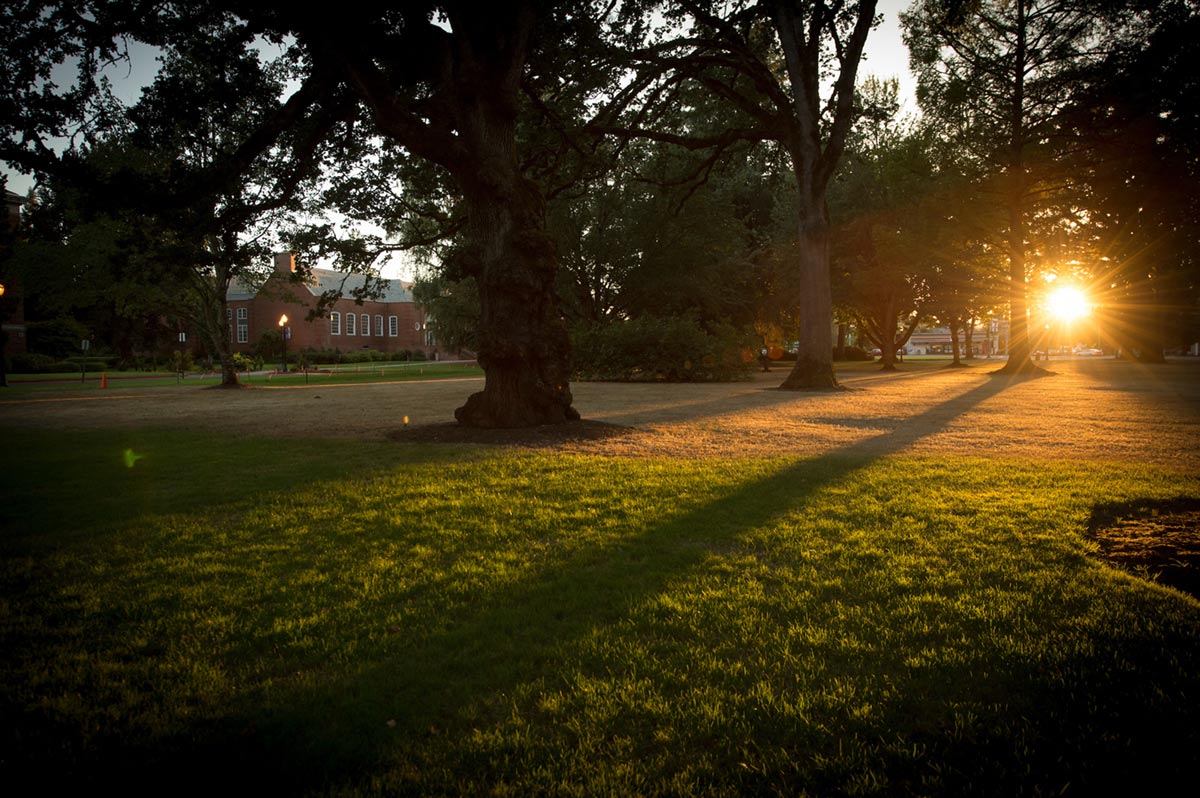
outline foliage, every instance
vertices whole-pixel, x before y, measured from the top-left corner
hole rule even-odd
[[[575,358],[574,371],[576,378],[586,380],[639,381],[725,381],[746,378],[749,368],[741,355],[747,344],[746,336],[725,325],[718,326],[712,333],[703,328],[693,316],[656,316],[648,314],[634,319],[616,320],[603,324],[579,323],[571,330]]]
[[[690,3],[665,7],[666,23],[645,46],[634,51],[629,59],[639,70],[636,78],[617,92],[612,107],[597,120],[596,129],[617,135],[642,137],[711,153],[705,164],[709,166],[737,142],[772,142],[788,161],[795,188],[795,245],[792,249],[797,288],[798,359],[783,387],[794,389],[827,388],[837,386],[832,366],[832,303],[829,276],[829,227],[825,193],[843,152],[852,123],[861,109],[855,107],[854,85],[863,47],[875,19],[875,0],[847,3],[774,2]],[[679,106],[703,108],[701,123],[681,129],[674,124]]]
[[[81,350],[81,344],[84,339],[90,339],[92,333],[84,325],[72,318],[60,317],[45,321],[27,323],[28,351],[60,359],[79,354]]]
[[[925,312],[932,272],[945,252],[942,242],[947,219],[945,208],[936,198],[937,172],[930,156],[930,137],[927,132],[885,115],[861,122],[852,141],[850,151],[830,189],[831,216],[834,221],[833,258],[841,301],[851,309],[860,333],[884,353],[881,359],[885,369],[894,368],[895,351],[905,345]],[[871,80],[863,87],[864,103],[895,108],[898,88],[894,81],[884,85]]]
[[[427,326],[434,334],[440,345],[449,351],[478,351],[481,310],[478,285],[473,276],[459,276],[457,280],[450,276],[442,275],[416,279],[412,288],[413,299],[424,308]]]
[[[38,373],[49,373],[64,370],[59,360],[49,355],[31,352],[15,353],[9,356],[9,365],[8,370],[13,373],[33,374]]]
[[[1068,128],[1080,146],[1067,157],[1083,210],[1063,232],[1060,259],[1082,266],[1081,282],[1101,305],[1097,323],[1112,345],[1147,361],[1161,361],[1164,348],[1200,341],[1200,317],[1195,313],[1200,292],[1200,202],[1194,188],[1200,180],[1200,81],[1189,65],[1200,57],[1200,13],[1193,4],[1172,1],[1152,4],[1124,3],[1121,27],[1114,26],[1114,44],[1089,76],[1088,89],[1068,118]]]
[[[755,323],[783,326],[794,314],[794,298],[782,291],[773,296],[772,289],[793,271],[772,256],[788,250],[793,233],[786,217],[794,212],[784,166],[769,148],[736,148],[711,167],[701,183],[689,182],[678,186],[681,176],[697,169],[696,158],[662,143],[635,141],[626,145],[613,171],[602,180],[580,187],[578,197],[557,199],[551,203],[549,219],[563,262],[560,295],[571,319],[595,322],[650,314],[669,315],[695,314],[703,325],[723,323],[742,328]],[[683,113],[681,123],[690,126],[695,120]]]
[[[1070,0],[988,0],[976,3],[942,3],[937,0],[920,0],[902,15],[912,66],[918,78],[918,100],[927,118],[935,121],[946,142],[969,156],[993,200],[999,218],[990,245],[1007,256],[1010,335],[1008,370],[1026,370],[1030,353],[1028,281],[1038,263],[1038,255],[1063,217],[1060,205],[1069,179],[1056,155],[1071,142],[1062,135],[1065,116],[1087,86],[1080,78],[1101,53],[1104,18],[1093,3]]]

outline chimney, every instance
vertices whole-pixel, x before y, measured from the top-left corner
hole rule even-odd
[[[294,253],[278,253],[274,255],[275,265],[275,272],[287,276],[289,276],[296,271],[295,258]]]

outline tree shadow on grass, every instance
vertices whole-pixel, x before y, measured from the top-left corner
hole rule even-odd
[[[636,604],[667,589],[672,581],[693,572],[715,553],[727,551],[745,532],[767,525],[782,514],[801,511],[816,494],[847,479],[880,458],[899,453],[925,435],[934,434],[970,409],[1005,389],[1005,380],[993,380],[945,401],[898,428],[831,454],[789,465],[700,506],[672,514],[646,532],[600,550],[586,550],[557,561],[510,589],[447,614],[443,628],[359,667],[338,664],[335,675],[312,686],[276,689],[268,698],[253,692],[217,722],[196,724],[178,736],[141,747],[126,740],[98,748],[78,777],[90,783],[171,784],[175,792],[208,793],[235,784],[240,790],[288,793],[353,787],[382,766],[398,768],[400,789],[453,789],[460,771],[473,771],[477,790],[492,776],[504,776],[505,763],[473,761],[461,751],[445,760],[428,761],[429,751],[445,752],[475,728],[486,728],[503,718],[513,693],[531,678],[553,678],[558,665],[596,631],[623,622]],[[765,791],[779,786],[744,774],[729,778],[749,789]],[[862,672],[875,666],[868,659],[843,663],[849,669]],[[782,738],[794,730],[766,728],[767,736]],[[989,750],[986,743],[967,742],[967,751]],[[898,774],[913,763],[884,763]],[[919,775],[902,776],[917,785]]]
[[[241,724],[257,723],[252,741],[243,739],[223,754],[253,765],[265,784],[300,789],[306,785],[336,783],[370,769],[404,737],[428,738],[463,722],[464,716],[509,694],[528,675],[552,669],[564,650],[596,629],[622,620],[634,602],[663,590],[671,580],[695,567],[713,552],[727,549],[744,531],[761,526],[784,513],[800,510],[811,496],[842,481],[880,457],[899,452],[923,436],[935,433],[965,412],[1006,388],[1004,381],[990,381],[931,408],[913,423],[831,454],[791,465],[703,506],[673,517],[614,549],[586,553],[557,564],[503,595],[478,603],[477,609],[398,657],[371,666],[346,683],[337,682],[312,693],[294,695],[272,709],[265,723],[258,707],[247,707]],[[496,640],[506,641],[502,650],[493,649]]]

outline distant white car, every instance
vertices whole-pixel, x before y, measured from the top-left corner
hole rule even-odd
[[[1081,348],[1073,351],[1076,356],[1083,356],[1087,357],[1094,356],[1103,356],[1103,350],[1092,348]]]

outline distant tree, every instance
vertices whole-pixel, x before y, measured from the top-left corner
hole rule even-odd
[[[1089,76],[1090,87],[1073,109],[1067,123],[1078,144],[1069,160],[1077,190],[1077,217],[1068,244],[1100,266],[1091,279],[1091,290],[1100,305],[1098,323],[1108,331],[1110,343],[1144,361],[1162,361],[1165,347],[1186,345],[1200,339],[1200,200],[1195,189],[1200,178],[1200,76],[1192,66],[1200,57],[1200,13],[1194,3],[1166,1],[1118,3],[1122,25],[1115,28],[1110,50]]]
[[[613,107],[625,113],[600,116],[594,128],[616,135],[640,136],[697,150],[710,150],[712,161],[738,141],[771,142],[788,157],[796,191],[795,242],[792,252],[798,277],[798,348],[796,364],[781,387],[789,389],[826,389],[838,386],[832,365],[832,299],[829,267],[830,228],[825,193],[843,152],[855,116],[854,85],[867,36],[875,21],[875,0],[845,3],[776,0],[715,2],[685,0],[666,10],[665,21],[683,32],[658,37],[634,54],[638,75],[617,97]],[[679,131],[669,124],[681,104],[692,106],[723,104],[728,110],[712,115],[713,124]],[[731,118],[730,110],[736,112],[736,124],[722,124]]]
[[[880,349],[883,370],[895,369],[895,352],[905,346],[925,314],[929,293],[929,276],[940,254],[937,242],[941,239],[942,210],[933,204],[936,177],[926,134],[885,114],[875,121],[864,120],[856,129],[851,148],[830,190],[834,261],[842,302],[851,308],[859,332]],[[864,91],[875,98],[879,107],[895,107],[896,85],[866,84]]]
[[[1065,113],[1085,86],[1080,74],[1097,58],[1100,19],[1094,4],[1067,0],[918,0],[901,16],[913,67],[918,79],[918,100],[925,114],[942,122],[942,130],[953,131],[955,145],[976,158],[981,171],[991,175],[997,200],[1007,218],[995,242],[1004,246],[1008,262],[1008,300],[1010,320],[1009,359],[1003,371],[1031,370],[1028,281],[1033,263],[1031,256],[1031,226],[1045,201],[1068,182],[1055,161]]]
[[[779,214],[787,207],[786,176],[764,158],[767,150],[742,148],[711,167],[702,182],[692,182],[696,159],[673,146],[636,140],[628,145],[608,174],[550,202],[550,227],[563,258],[562,290],[566,310],[576,319],[593,322],[644,316],[692,316],[707,328],[723,323],[742,328],[765,319],[763,285],[769,251],[791,237]]]

